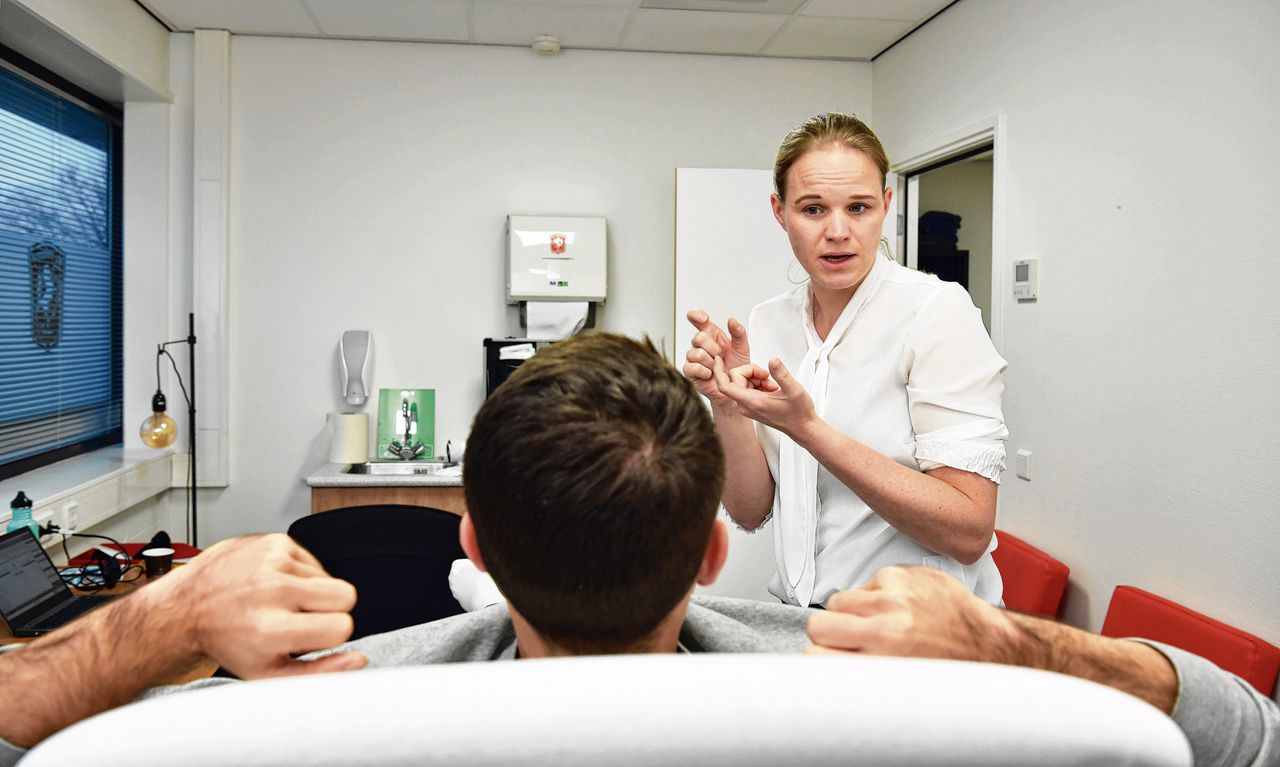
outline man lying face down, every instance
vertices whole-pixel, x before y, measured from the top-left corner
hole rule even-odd
[[[468,511],[461,524],[462,547],[479,569],[488,570],[510,603],[361,640],[344,647],[367,655],[372,666],[561,655],[675,651],[780,652],[803,650],[807,612],[778,604],[690,595],[695,585],[713,583],[727,554],[727,530],[716,517],[723,480],[723,454],[711,417],[692,385],[648,343],[602,333],[568,339],[540,350],[491,395],[476,416],[468,440],[464,482]]]

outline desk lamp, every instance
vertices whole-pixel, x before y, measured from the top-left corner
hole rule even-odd
[[[189,451],[188,474],[189,532],[191,546],[198,546],[197,537],[198,526],[196,488],[196,421],[195,350],[196,338],[193,312],[189,316],[189,333],[186,338],[168,341],[157,346],[156,368],[157,388],[152,400],[152,415],[145,419],[140,428],[140,438],[146,446],[159,449],[172,445],[179,434],[175,421],[166,413],[167,402],[160,386],[160,357],[168,357],[181,390],[188,405],[188,443]],[[166,347],[176,344],[189,344],[189,378],[191,385],[189,395],[174,359]]]

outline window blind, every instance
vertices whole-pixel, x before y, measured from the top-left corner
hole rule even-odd
[[[0,479],[98,445],[119,442],[122,428],[122,266],[119,211],[118,126],[106,115],[88,109],[6,67],[0,67]]]

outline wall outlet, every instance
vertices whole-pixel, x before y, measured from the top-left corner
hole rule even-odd
[[[40,511],[33,512],[33,519],[41,529],[51,522],[57,523],[57,515],[47,508]],[[46,545],[50,542],[57,540],[57,536],[43,535],[36,535],[41,542]]]
[[[62,530],[69,532],[78,530],[78,511],[79,505],[77,501],[73,500],[68,500],[63,505],[61,509],[61,518],[58,523]]]
[[[1029,481],[1032,479],[1031,471],[1032,467],[1032,454],[1030,450],[1022,449],[1016,450],[1016,473],[1019,478]]]

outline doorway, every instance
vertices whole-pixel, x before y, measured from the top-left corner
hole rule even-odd
[[[955,250],[969,250],[969,262],[965,269],[967,289],[982,314],[982,319],[998,352],[1002,350],[1005,307],[1009,286],[1007,278],[1010,267],[1004,241],[1005,194],[1007,189],[1006,120],[1003,114],[994,114],[966,126],[944,132],[896,153],[899,159],[891,167],[888,180],[898,190],[894,231],[887,225],[885,235],[896,246],[902,264],[918,269],[921,215],[935,209],[961,217],[955,232]],[[952,183],[950,176],[962,177],[961,183]]]
[[[975,305],[981,312],[985,328],[991,334],[993,309],[992,288],[993,157],[993,146],[979,147],[907,175],[905,185],[907,201],[905,235],[908,266],[937,275],[940,279],[959,283],[968,291]]]

